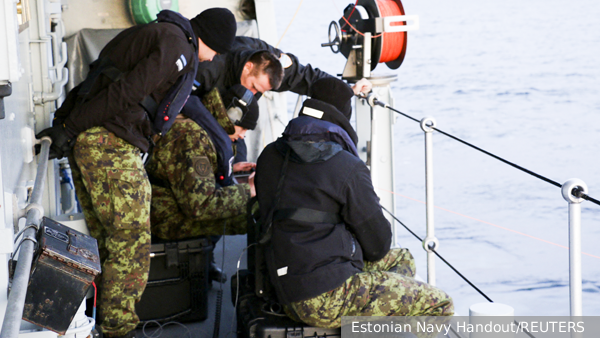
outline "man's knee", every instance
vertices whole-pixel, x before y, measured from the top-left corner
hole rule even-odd
[[[428,288],[424,290],[418,303],[418,308],[421,312],[414,315],[421,316],[452,316],[454,312],[453,300],[447,293],[440,289],[436,287],[427,284]]]
[[[413,257],[409,250],[404,248],[397,248],[393,249],[390,249],[386,255],[380,260],[373,262],[366,262],[363,271],[387,271],[403,275],[403,276],[414,277],[416,273],[416,265]]]

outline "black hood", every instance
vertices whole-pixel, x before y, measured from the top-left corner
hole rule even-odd
[[[345,150],[357,157],[358,155],[355,145],[345,131],[339,126],[330,122],[321,120],[307,116],[300,116],[291,120],[283,134],[284,135],[275,142],[276,149],[283,155],[291,148],[290,160],[299,163],[315,163],[327,161],[340,152]]]
[[[345,115],[334,106],[325,102],[314,99],[306,99],[298,116],[308,116],[325,121],[330,122],[342,128],[348,135],[356,147],[359,138],[349,122],[349,116]]]

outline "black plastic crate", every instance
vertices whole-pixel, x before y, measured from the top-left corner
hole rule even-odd
[[[175,241],[166,241],[153,238],[151,249],[151,263],[148,283],[140,301],[136,305],[136,312],[140,319],[140,326],[149,321],[164,322],[168,321],[189,322],[207,319],[208,290],[209,286],[208,272],[209,264],[209,255],[213,248],[213,243],[205,237]]]

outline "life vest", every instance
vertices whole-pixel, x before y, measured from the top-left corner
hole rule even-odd
[[[176,117],[184,106],[192,90],[195,76],[199,62],[198,58],[194,57],[190,60],[179,60],[183,63],[192,62],[193,66],[193,71],[188,72],[179,77],[175,84],[171,87],[161,102],[158,103],[149,95],[143,98],[139,103],[147,113],[152,124],[154,132],[161,135],[167,132],[174,122]],[[118,81],[127,73],[119,70],[107,56],[99,58],[90,65],[91,72],[88,75],[78,91],[78,101],[83,104],[88,98],[88,94],[100,75],[103,74],[114,82]],[[163,10],[157,16],[157,21],[175,24],[184,32],[190,44],[194,49],[196,56],[198,49],[198,39],[194,34],[189,20],[178,13],[168,10]],[[121,41],[133,33],[138,31],[149,23],[132,28],[117,37]],[[115,46],[119,43],[115,41],[111,41]]]
[[[234,157],[231,140],[225,130],[218,122],[197,96],[191,95],[181,112],[195,122],[207,132],[217,151],[217,169],[215,173],[215,179],[218,184],[222,186],[228,186],[233,184],[232,173],[232,168]]]

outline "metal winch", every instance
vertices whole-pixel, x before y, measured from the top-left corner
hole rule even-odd
[[[329,46],[334,53],[341,53],[348,59],[341,77],[351,82],[358,79],[371,77],[371,72],[380,63],[385,63],[391,69],[397,69],[402,63],[405,56],[407,44],[407,31],[418,29],[419,23],[417,15],[406,15],[400,0],[357,0],[355,4],[349,4],[344,10],[343,15],[339,20],[330,22],[328,34],[329,42],[321,44],[324,48]]]

